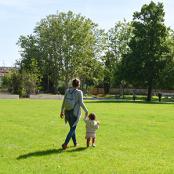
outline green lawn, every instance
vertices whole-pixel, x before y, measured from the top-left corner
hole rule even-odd
[[[80,146],[76,148],[72,147],[72,141],[69,148],[63,152],[60,147],[69,129],[59,117],[60,106],[61,102],[54,100],[22,100],[0,100],[0,174],[62,174],[174,174],[174,104],[158,104],[109,102],[85,101],[90,112],[95,112],[101,125],[97,133],[97,144],[96,148],[86,148],[85,135],[85,127],[82,118],[77,129],[77,138]]]

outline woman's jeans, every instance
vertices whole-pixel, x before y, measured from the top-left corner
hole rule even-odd
[[[74,110],[69,110],[71,111],[65,111],[65,118],[68,122],[70,127],[70,129],[69,133],[68,133],[64,143],[66,146],[68,144],[71,138],[72,138],[74,145],[76,145],[77,144],[76,139],[76,126],[77,125],[73,126],[77,119],[78,118],[74,116],[73,111]]]

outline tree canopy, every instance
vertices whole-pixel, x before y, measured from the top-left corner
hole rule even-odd
[[[19,37],[18,44],[20,48],[21,59],[17,61],[17,69],[14,74],[7,78],[6,81],[18,79],[13,89],[19,88],[21,90],[25,88],[21,94],[28,93],[39,90],[56,93],[63,90],[67,87],[70,80],[75,77],[79,77],[82,83],[82,88],[89,85],[100,86],[104,87],[105,93],[109,92],[110,87],[126,86],[148,88],[147,100],[151,101],[152,91],[155,88],[161,88],[174,89],[174,31],[164,25],[164,11],[162,3],[154,3],[153,1],[148,4],[144,4],[139,12],[134,12],[132,21],[128,22],[125,20],[117,22],[113,27],[106,32],[102,29],[90,19],[85,17],[80,14],[76,14],[71,11],[64,13],[63,12],[47,16],[39,21],[30,35],[25,36],[23,35]],[[33,90],[29,90],[26,84],[30,84]],[[20,80],[26,81],[21,84]],[[33,85],[31,82],[33,78]]]
[[[51,89],[57,90],[60,81],[64,81],[67,88],[68,82],[74,77],[79,77],[84,79],[82,80],[90,79],[94,76],[96,69],[102,69],[99,61],[98,60],[100,56],[102,39],[101,37],[104,31],[98,29],[96,24],[90,20],[78,14],[74,14],[74,13],[70,11],[66,13],[59,13],[55,15],[50,15],[40,21],[35,28],[33,35],[27,36],[21,36],[18,43],[22,49],[22,54],[21,52],[22,59],[20,63],[20,67],[33,71],[29,68],[31,67],[32,59],[35,59],[39,67],[39,71],[42,78],[42,82],[49,92]]]
[[[143,5],[140,12],[135,12],[133,16],[134,18],[132,23],[133,31],[133,36],[131,39],[129,44],[130,50],[127,54],[124,55],[121,66],[121,71],[124,79],[131,83],[135,85],[140,85],[144,86],[148,88],[148,92],[147,99],[150,102],[152,94],[152,89],[157,86],[160,79],[160,72],[164,71],[170,59],[169,57],[170,51],[169,45],[166,44],[168,33],[166,26],[164,24],[164,12],[162,3],[154,4],[156,3],[152,2],[148,5]]]

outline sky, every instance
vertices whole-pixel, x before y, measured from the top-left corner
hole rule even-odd
[[[42,19],[51,14],[55,14],[58,12],[66,12],[70,10],[75,13],[80,14],[90,19],[94,22],[98,24],[100,28],[107,30],[114,26],[120,19],[121,21],[125,18],[128,22],[132,20],[132,16],[135,11],[140,11],[143,4],[148,4],[152,0],[0,0],[0,66],[14,66],[15,61],[20,59],[19,47],[16,44],[18,40],[21,35],[27,35],[32,34],[35,27],[37,23]],[[163,2],[164,6],[165,16],[165,25],[174,29],[173,12],[174,14],[174,0],[154,0],[154,2]]]

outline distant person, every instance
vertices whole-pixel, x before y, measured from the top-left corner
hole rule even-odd
[[[136,93],[137,92],[133,91],[133,95],[132,98],[133,96],[133,101],[137,100],[136,99]]]
[[[159,102],[161,102],[162,95],[159,91],[158,96]]]
[[[67,135],[65,141],[62,145],[62,147],[64,150],[66,149],[69,142],[72,137],[72,139],[75,147],[76,145],[77,147],[76,134],[76,128],[80,118],[81,114],[81,106],[84,111],[86,116],[88,115],[88,111],[83,102],[83,92],[77,88],[81,87],[80,86],[80,80],[78,79],[74,79],[72,82],[72,88],[68,88],[65,93],[64,99],[62,104],[60,116],[61,118],[65,118],[65,123],[68,122],[70,127],[70,130]]]
[[[93,113],[89,114],[87,117],[87,114],[84,118],[84,120],[86,124],[86,138],[85,136],[86,140],[86,144],[88,148],[90,144],[91,139],[92,141],[92,146],[94,147],[96,146],[95,142],[96,144],[96,131],[99,127],[99,123],[96,119],[96,115]]]

